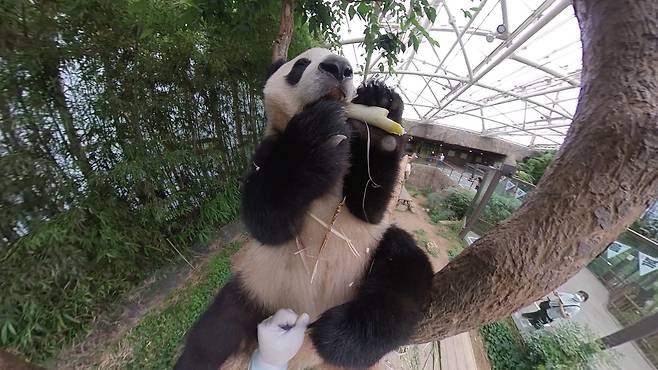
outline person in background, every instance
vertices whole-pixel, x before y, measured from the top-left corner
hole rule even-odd
[[[437,159],[437,157],[434,151],[432,151],[430,156],[427,159],[427,163],[428,165],[432,164],[433,161]]]
[[[528,319],[533,325],[537,322],[548,323],[558,319],[569,319],[582,310],[581,304],[589,299],[589,294],[582,290],[574,294],[570,293],[554,291],[555,298],[542,301],[539,305],[539,310],[532,312],[522,314],[522,316]]]
[[[273,315],[261,322],[258,326],[258,349],[252,354],[249,370],[286,370],[289,361],[294,357],[301,347],[304,339],[305,332],[309,323],[309,315],[305,313],[298,316],[293,310],[287,309],[280,309]]]
[[[442,152],[439,155],[439,162],[444,162],[445,156]]]
[[[475,187],[475,189],[477,192],[480,188],[483,178],[481,177],[477,177],[477,183]]]

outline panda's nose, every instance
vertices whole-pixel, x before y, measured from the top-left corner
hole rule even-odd
[[[338,56],[331,56],[320,63],[318,68],[322,71],[330,74],[340,82],[344,79],[353,77],[353,72],[350,64],[348,60],[342,57]]]

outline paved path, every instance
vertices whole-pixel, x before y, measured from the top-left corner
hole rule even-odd
[[[586,267],[576,275],[556,290],[560,291],[575,292],[579,290],[584,290],[588,292],[590,297],[589,300],[582,305],[583,309],[573,318],[575,322],[588,325],[596,335],[600,337],[605,336],[621,329],[622,327],[612,315],[608,312],[607,307],[609,296],[609,292],[601,282]],[[627,370],[656,370],[644,357],[641,353],[638,348],[631,343],[626,343],[614,349],[623,356],[618,362],[620,369]],[[519,321],[526,328],[528,328],[527,320],[519,320],[518,313],[513,316],[518,325]],[[521,312],[533,311],[537,309],[535,306],[530,306],[521,310]],[[600,366],[599,370],[609,370],[608,366]]]
[[[440,343],[441,361],[441,370],[479,370],[476,363],[474,351],[469,333],[467,332],[442,340]]]

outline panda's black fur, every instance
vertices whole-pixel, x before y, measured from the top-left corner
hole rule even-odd
[[[267,136],[255,151],[252,167],[245,178],[242,202],[242,218],[251,235],[266,248],[274,248],[295,238],[302,225],[302,221],[312,202],[327,193],[342,179],[346,206],[353,215],[366,222],[376,224],[382,221],[391,198],[398,175],[403,143],[401,138],[392,136],[379,129],[345,118],[343,103],[323,99],[307,105],[290,119],[283,132]],[[325,311],[310,326],[310,336],[319,355],[329,364],[347,368],[366,368],[374,364],[387,353],[406,343],[414,331],[429,297],[432,269],[426,255],[418,248],[410,234],[391,225],[383,234],[353,299]],[[274,312],[250,298],[239,270],[232,280],[224,286],[212,304],[189,332],[184,351],[176,365],[176,369],[215,369],[221,366],[229,356],[243,350],[254,350],[257,323]],[[387,108],[391,119],[400,122],[404,106],[399,95],[379,81],[372,81],[359,87],[353,102]],[[395,150],[388,150],[379,144],[384,140],[395,140]],[[290,73],[303,74],[306,67],[292,68]],[[284,64],[278,61],[272,67],[270,75]],[[367,148],[368,135],[370,139],[369,159]],[[288,83],[299,79],[295,74]]]
[[[320,101],[293,117],[288,124],[284,133],[277,137],[268,137],[259,145],[253,158],[253,162],[256,166],[246,178],[243,189],[242,208],[243,221],[252,235],[263,244],[278,245],[289,240],[298,232],[302,218],[313,200],[326,193],[344,174],[345,168],[349,166],[349,144],[347,140],[336,145],[329,139],[336,135],[350,136],[349,128],[345,123],[345,117],[340,103],[332,101]]]

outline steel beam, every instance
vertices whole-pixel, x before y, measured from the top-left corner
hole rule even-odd
[[[548,129],[552,130],[557,128],[570,127],[570,123],[566,124],[551,124],[540,126],[527,126],[523,127],[513,126],[507,126],[504,128],[496,128],[488,130],[483,133],[484,136],[493,136],[506,135],[519,132],[525,132],[539,130]],[[558,134],[563,136],[566,134],[558,132]],[[506,130],[506,128],[511,128],[511,130]],[[538,121],[541,122],[548,122],[546,121]]]
[[[545,90],[523,95],[520,95],[525,99],[520,99],[526,102],[528,98],[530,98],[545,95],[561,91],[572,89],[577,87],[571,86],[562,86],[553,89]],[[489,107],[497,105],[504,104],[520,100],[516,98],[510,98],[512,99],[507,99],[485,104],[485,107]],[[474,111],[479,109],[479,107],[475,107],[473,108],[469,108],[463,111],[466,112]],[[455,115],[451,113],[451,114],[440,116],[440,118],[445,118]],[[461,112],[462,110],[456,109]]]
[[[571,4],[570,0],[560,0],[556,6],[549,11],[522,36],[517,40],[516,40],[494,61],[481,71],[472,79],[460,87],[455,89],[444,98],[448,100],[442,105],[441,109],[454,101],[465,92],[465,91],[476,83],[490,71],[506,59],[520,47],[537,32],[552,20]],[[435,112],[430,118],[434,117],[439,112]],[[555,111],[554,110],[546,106],[551,111]],[[565,116],[561,112],[560,116]]]
[[[548,67],[544,66],[516,54],[512,54],[509,59],[511,59],[531,67],[535,68],[555,77],[566,82],[575,87],[580,86],[580,82],[574,80],[568,76],[552,69]]]
[[[469,79],[473,79],[473,72],[467,55],[464,46],[460,33],[456,26],[456,22],[449,9],[447,3],[444,3],[444,7],[450,23],[454,31],[464,59],[465,64],[467,68]]]
[[[443,58],[439,63],[439,64],[435,69],[435,73],[438,73],[440,71],[441,67],[446,60],[448,58],[452,51],[460,41],[463,36],[470,27],[473,22],[477,17],[486,4],[487,0],[482,0],[479,5],[478,10],[474,13],[472,17],[467,23],[462,31],[457,35],[457,39],[451,46],[448,50]],[[429,84],[429,80],[425,85],[420,91],[419,96],[423,93]]]
[[[496,87],[476,82],[471,83],[467,78],[461,77],[454,77],[445,75],[421,72],[419,71],[394,71],[398,74],[406,74],[439,78],[469,83],[469,85],[473,85],[514,97],[517,100],[527,101],[532,104],[552,112],[562,117],[571,119],[571,117],[546,105],[508,90],[501,89]],[[491,104],[487,104],[486,107],[492,106]],[[456,98],[450,100],[453,101],[458,99]],[[432,115],[431,119],[436,115]],[[439,107],[434,109],[440,109]]]

